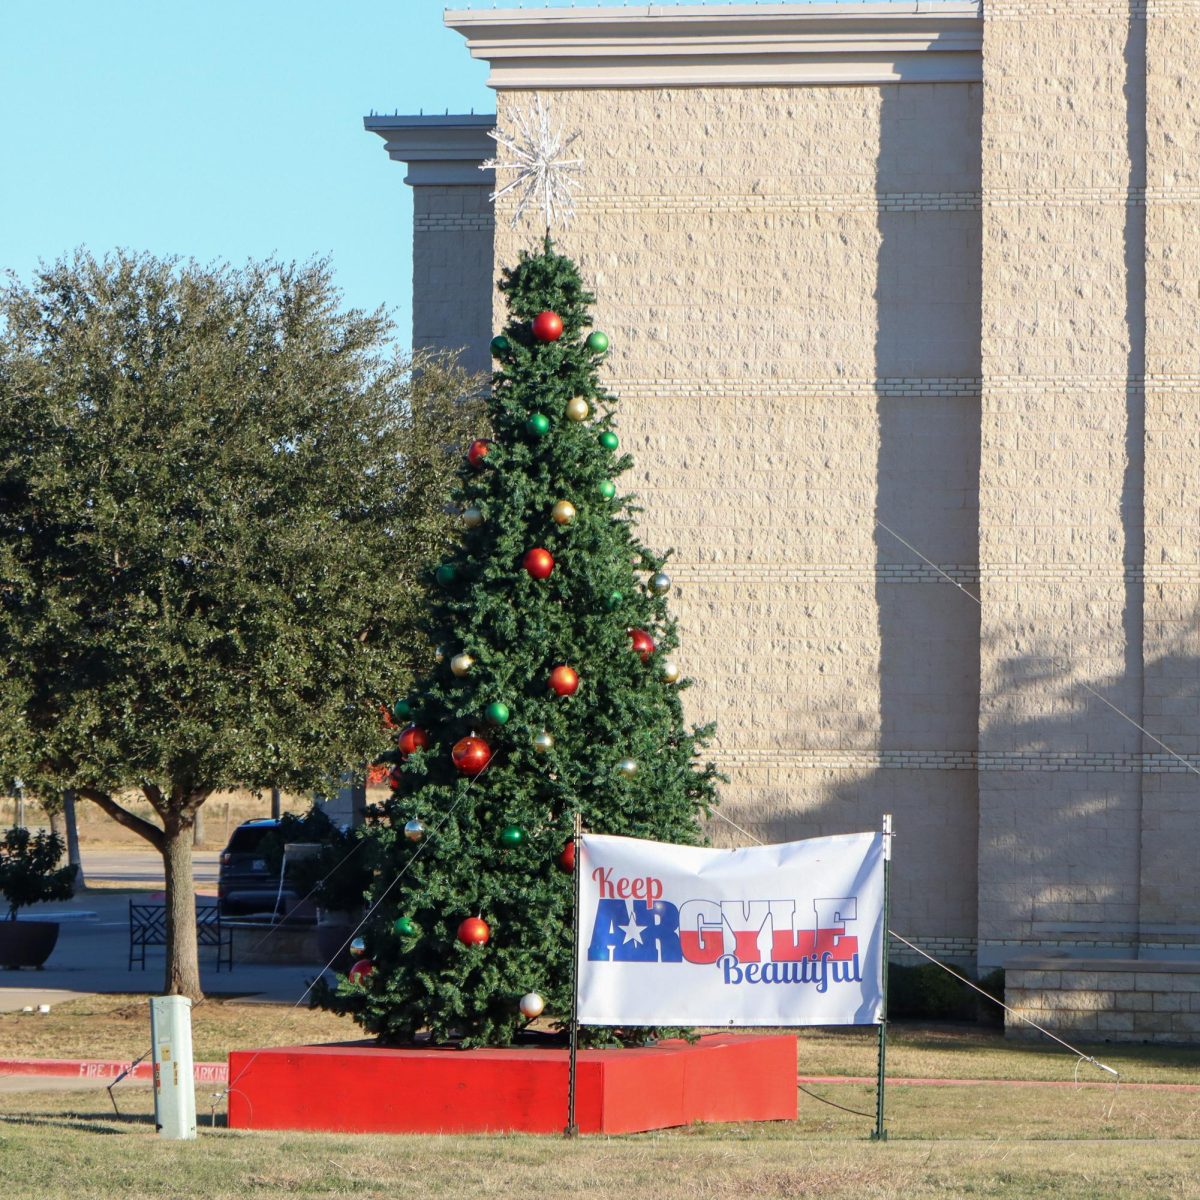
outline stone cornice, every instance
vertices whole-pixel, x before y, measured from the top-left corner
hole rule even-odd
[[[389,157],[408,165],[405,182],[414,185],[483,185],[494,187],[494,171],[480,171],[480,163],[494,154],[495,145],[487,132],[495,127],[495,115],[473,115],[422,116],[400,115],[391,116],[373,115],[364,118],[364,128],[382,137]]]
[[[803,5],[780,4],[682,8],[662,5],[640,5],[635,9],[591,8],[446,11],[445,23],[465,37],[472,56],[491,63],[489,85],[496,89],[874,84],[894,82],[976,82],[981,79],[982,5],[974,0],[908,0],[904,3]]]

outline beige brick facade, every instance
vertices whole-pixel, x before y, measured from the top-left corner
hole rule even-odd
[[[690,716],[719,722],[716,755],[730,777],[721,810],[753,836],[773,840],[877,827],[884,811],[895,814],[894,928],[959,958],[990,964],[1039,946],[1129,955],[1200,950],[1198,778],[1175,753],[1200,759],[1200,555],[1196,531],[1200,490],[1200,101],[1187,52],[1198,10],[1190,0],[995,1],[916,5],[736,8],[640,16],[606,10],[447,14],[478,56],[491,60],[500,124],[539,93],[560,125],[581,130],[582,182],[575,221],[556,236],[597,292],[596,321],[613,339],[607,368],[649,545],[672,548]],[[481,353],[480,306],[493,303],[478,262],[486,243],[492,277],[540,234],[534,221],[511,227],[507,197],[489,226],[487,206],[416,187],[419,277],[444,303],[416,340],[467,340]],[[715,842],[743,837],[716,821]],[[1108,702],[1156,736],[1147,739]]]

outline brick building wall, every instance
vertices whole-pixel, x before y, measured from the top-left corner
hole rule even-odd
[[[648,544],[671,548],[690,717],[719,722],[715,755],[729,776],[721,811],[754,837],[775,840],[876,827],[883,812],[895,814],[894,928],[953,957],[990,965],[1032,948],[1146,955],[1200,951],[1196,773],[1181,756],[1198,756],[1200,556],[1196,533],[1200,429],[1200,103],[1190,60],[1200,0],[991,0],[984,11],[959,0],[914,6],[743,7],[646,14],[585,9],[447,14],[477,56],[491,60],[500,123],[540,94],[560,126],[578,131],[584,168],[575,221],[556,236],[597,292],[596,319],[614,343],[606,367]],[[476,261],[487,247],[493,276],[541,235],[535,221],[512,229],[504,200],[467,266],[454,275],[453,222],[488,217],[429,195],[415,244],[449,311],[503,314]],[[745,837],[718,820],[710,830],[718,845]]]
[[[883,811],[893,811],[908,853],[897,856],[893,891],[899,928],[952,937],[974,935],[975,875],[943,864],[974,862],[978,614],[940,577],[874,528],[876,513],[959,574],[974,572],[979,357],[979,87],[968,83],[841,88],[800,87],[577,90],[543,95],[558,122],[578,130],[584,167],[574,221],[556,236],[597,292],[596,321],[613,339],[606,379],[619,398],[619,432],[636,461],[629,482],[643,508],[640,533],[651,546],[674,549],[674,609],[680,621],[681,664],[697,683],[684,697],[690,719],[718,721],[714,755],[731,780],[722,790],[722,813],[757,837],[767,841],[877,827]],[[533,220],[513,229],[503,200],[497,212],[496,263],[509,264],[538,234]],[[507,89],[498,95],[498,119],[532,101],[531,93]],[[716,820],[710,832],[717,845],[741,840],[737,830]],[[919,479],[921,502],[907,503]]]

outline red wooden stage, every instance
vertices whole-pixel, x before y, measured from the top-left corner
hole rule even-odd
[[[231,1128],[343,1132],[454,1133],[504,1132],[561,1133],[567,1121],[568,1055],[566,1049],[387,1049],[368,1042],[232,1052],[229,1061],[228,1123]],[[704,1122],[791,1120],[797,1116],[796,1041],[791,1035],[719,1035],[705,1037],[691,1045],[678,1039],[643,1048],[578,1051],[576,1114],[580,1132],[616,1134]]]

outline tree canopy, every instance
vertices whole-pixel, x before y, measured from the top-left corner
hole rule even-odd
[[[183,836],[209,792],[230,786],[311,788],[364,761],[379,747],[379,710],[427,653],[412,624],[420,605],[419,566],[447,536],[442,503],[453,464],[446,451],[479,422],[468,377],[441,361],[413,366],[390,347],[391,326],[382,312],[343,311],[327,264],[252,263],[239,269],[122,253],[101,260],[82,252],[40,270],[29,285],[11,278],[0,298],[0,639],[2,652],[0,761],[33,790],[73,788],[164,851]],[[137,818],[120,800],[130,788],[145,793],[162,826]],[[168,961],[168,990],[198,991],[198,978],[173,979]]]

